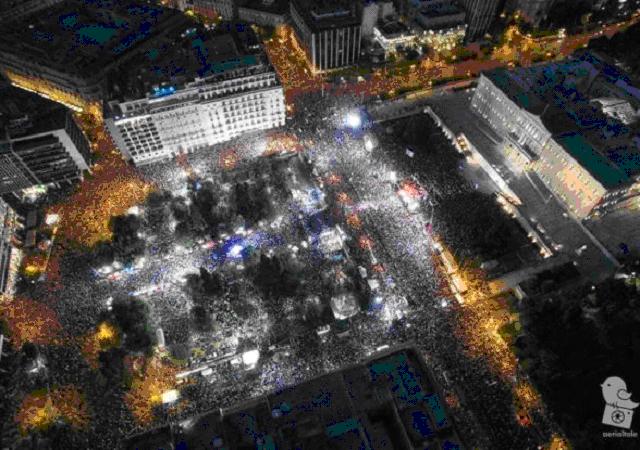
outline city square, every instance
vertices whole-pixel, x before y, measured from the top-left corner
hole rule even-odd
[[[8,30],[0,42],[1,203],[0,412],[2,448],[160,449],[195,448],[498,448],[513,449],[634,448],[633,399],[637,378],[638,221],[640,100],[633,44],[640,28],[638,2],[582,2],[572,11],[563,0],[486,2],[444,0],[357,2],[207,0],[140,2],[133,0],[52,0],[43,7],[32,2],[0,8],[0,23]],[[568,400],[581,393],[584,407]]]

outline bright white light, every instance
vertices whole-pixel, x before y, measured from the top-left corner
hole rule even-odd
[[[146,261],[146,258],[144,257],[140,257],[142,258],[139,258],[135,265],[136,270],[137,269],[139,269],[143,268]]]
[[[138,206],[134,206],[130,208],[127,211],[128,214],[137,215],[141,214],[140,213],[140,209]]]
[[[49,214],[48,216],[47,214],[45,221],[48,226],[50,226],[56,224],[59,220],[59,215],[57,214]]]
[[[229,251],[227,254],[228,256],[233,257],[238,257],[241,253],[243,249],[243,246],[239,244],[235,244]]]
[[[260,355],[260,354],[259,350],[255,349],[242,353],[242,360],[245,365],[246,366],[251,367],[256,365],[259,359]]]
[[[362,125],[362,121],[361,118],[359,114],[355,112],[350,112],[346,117],[346,124],[350,127],[356,129],[354,128],[358,128]]]
[[[120,262],[116,261],[114,261],[112,265],[114,269],[118,270],[122,268],[122,264]]]
[[[374,147],[372,140],[368,137],[365,137],[364,140],[365,148],[367,151],[371,151]]]
[[[397,173],[395,171],[391,171],[388,173],[388,177],[389,181],[394,182],[398,181],[397,180]]]
[[[179,396],[179,394],[177,390],[171,390],[164,392],[162,395],[162,401],[164,404],[171,403],[177,400]]]

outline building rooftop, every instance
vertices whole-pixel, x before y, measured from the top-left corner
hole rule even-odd
[[[594,54],[584,52],[569,60],[513,70],[498,69],[484,74],[519,106],[539,118],[554,137],[579,163],[607,188],[611,188],[629,183],[640,174],[640,142],[638,125],[626,124],[614,116],[606,114],[595,100],[604,96],[624,99],[632,105],[640,105],[640,92],[623,73]]]
[[[252,400],[227,410],[217,411],[184,421],[173,429],[174,448],[202,448],[212,446],[216,448],[301,448],[308,449],[347,448],[368,448],[373,449],[392,448],[415,449],[433,448],[460,449],[462,445],[453,423],[446,409],[441,391],[415,350],[403,349],[297,385],[279,390],[267,396]],[[129,442],[126,448],[148,448],[164,436],[165,430],[150,432]],[[149,445],[144,445],[146,435]]]
[[[73,1],[69,0],[10,23],[3,25],[3,31],[0,35],[0,50],[13,54],[21,58],[28,58],[61,71],[84,76],[90,76],[111,64],[134,49],[143,45],[155,36],[169,31],[175,26],[186,28],[192,21],[181,12],[133,0],[85,0]]]
[[[289,0],[239,0],[238,5],[240,7],[266,12],[274,14],[286,14],[289,9]]]
[[[411,34],[411,30],[404,24],[396,20],[383,20],[378,21],[376,27],[385,37],[390,38],[398,37],[398,36]]]
[[[464,13],[464,11],[461,7],[451,0],[435,0],[437,1],[421,2],[419,5],[419,13],[424,16],[430,18],[442,17]]]
[[[0,79],[0,121],[0,141],[6,137],[17,139],[23,136],[36,134],[64,128],[69,110],[60,104],[44,98],[38,95],[15,87]]]
[[[303,17],[305,22],[313,31],[357,25],[361,25],[361,11],[358,10],[358,3],[348,0],[292,0],[292,3],[299,14]]]
[[[128,100],[146,97],[148,95],[155,97],[171,94],[181,87],[197,79],[213,77],[236,70],[267,64],[262,54],[247,54],[247,51],[256,50],[248,47],[248,42],[242,32],[235,30],[228,34],[224,28],[217,31],[206,30],[202,25],[195,25],[188,28],[176,30],[155,40],[153,44],[140,50],[138,55],[126,63],[127,70],[116,70],[109,76],[109,89],[112,97],[121,100]]]

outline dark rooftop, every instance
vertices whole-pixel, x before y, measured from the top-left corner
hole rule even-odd
[[[291,0],[298,13],[304,18],[306,24],[313,30],[318,31],[326,29],[357,25],[361,25],[361,12],[357,3],[351,0]]]
[[[22,136],[35,134],[65,128],[66,118],[69,110],[58,103],[46,99],[38,95],[15,87],[0,79],[0,124],[0,140],[5,138],[5,129],[10,137],[16,139]]]
[[[463,13],[463,9],[453,2],[432,2],[430,3],[425,3],[421,4],[419,11],[421,15],[431,18],[453,15]]]
[[[377,24],[377,28],[382,32],[384,36],[389,37],[393,37],[398,36],[402,34],[409,34],[410,32],[409,28],[401,22],[394,20],[380,20]]]
[[[440,389],[435,384],[427,369],[415,350],[406,349],[382,356],[377,356],[366,362],[273,393],[265,397],[253,400],[221,412],[216,411],[184,422],[174,430],[173,441],[176,448],[254,448],[273,449],[277,448],[334,449],[352,448],[373,449],[417,449],[432,448],[461,449],[462,445],[446,409]],[[129,442],[127,448],[150,448],[144,443],[146,435],[153,440],[163,439],[164,430],[150,432]]]
[[[629,183],[640,174],[640,141],[637,127],[629,126],[614,118],[606,115],[591,101],[604,93],[627,100],[636,105],[640,104],[640,90],[633,86],[627,77],[616,68],[589,52],[584,52],[569,60],[513,70],[498,69],[485,73],[490,80],[522,108],[539,117],[558,142],[587,170],[608,189]]]
[[[208,30],[198,24],[191,27],[166,34],[126,63],[126,70],[113,70],[109,78],[109,89],[112,98],[125,99],[143,98],[148,94],[158,96],[169,94],[197,78],[205,78],[242,68],[246,68],[262,64],[264,59],[261,54],[246,54],[247,48],[241,48],[248,45],[242,34],[233,30],[233,34],[226,33],[224,28],[218,31]]]
[[[15,22],[4,24],[0,39],[0,50],[37,61],[62,71],[88,76],[99,72],[133,49],[147,42],[152,37],[170,31],[175,25],[185,29],[192,21],[179,11],[164,8],[135,0],[84,0],[68,1],[49,7]]]
[[[274,14],[286,14],[289,9],[289,0],[239,0],[238,5],[240,7],[263,11]]]

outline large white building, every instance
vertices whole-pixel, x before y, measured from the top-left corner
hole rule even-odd
[[[138,166],[169,158],[183,152],[190,152],[229,140],[249,131],[264,130],[285,125],[285,106],[283,89],[272,67],[263,63],[259,63],[252,57],[243,57],[244,62],[251,58],[255,64],[239,64],[243,66],[204,78],[198,78],[179,89],[169,86],[158,88],[155,94],[141,99],[110,103],[110,113],[105,122],[114,142],[126,157]]]
[[[615,68],[591,53],[584,53],[566,61],[510,71],[498,69],[482,75],[472,100],[472,108],[492,126],[505,139],[504,154],[514,169],[535,171],[548,187],[579,218],[589,218],[602,216],[616,209],[625,208],[640,195],[640,136],[632,121],[638,117],[628,111],[636,111],[640,105],[640,95],[629,79]],[[629,104],[624,110],[627,114],[608,108],[613,102],[612,97],[616,99],[615,104]]]

